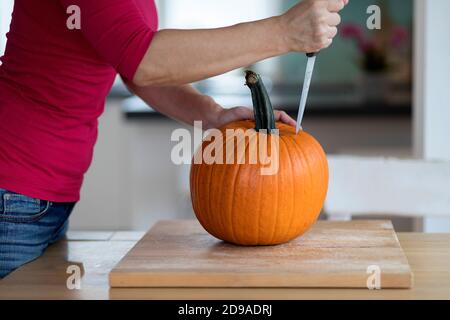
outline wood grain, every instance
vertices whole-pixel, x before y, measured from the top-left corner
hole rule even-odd
[[[154,226],[121,261],[110,273],[109,282],[111,287],[133,287],[137,288],[158,287],[197,287],[254,288],[258,287],[295,288],[366,288],[368,276],[367,270],[369,266],[378,266],[381,271],[381,288],[410,288],[412,284],[412,273],[406,257],[400,245],[391,223],[387,221],[318,222],[307,234],[289,243],[280,246],[260,247],[239,247],[216,240],[204,231],[197,221],[178,221],[163,221]]]
[[[84,239],[63,241],[51,246],[43,257],[21,268],[0,282],[0,299],[137,299],[223,299],[267,300],[288,299],[338,299],[342,300],[353,299],[446,299],[450,299],[450,234],[399,233],[399,239],[414,273],[414,288],[402,290],[394,289],[373,290],[361,289],[298,288],[109,288],[108,275],[111,270],[136,243],[134,240],[108,241],[89,241],[91,235]],[[75,263],[80,265],[84,271],[80,290],[68,290],[66,284],[67,277],[66,266]],[[140,237],[138,233],[131,238]],[[119,239],[126,239],[119,234]]]

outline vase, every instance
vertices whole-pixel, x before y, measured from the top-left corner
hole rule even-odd
[[[389,76],[385,73],[363,73],[360,80],[361,90],[364,102],[369,105],[377,105],[386,101],[387,96],[389,92]]]

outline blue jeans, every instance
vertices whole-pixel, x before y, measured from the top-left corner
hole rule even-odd
[[[74,207],[75,203],[54,203],[47,201],[32,198],[2,189],[0,189],[0,279],[4,277],[19,267],[40,257],[49,245],[64,237],[68,227],[68,218]]]

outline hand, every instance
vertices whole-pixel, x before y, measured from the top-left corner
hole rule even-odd
[[[236,121],[245,120],[254,120],[254,115],[253,110],[245,107],[238,107],[230,109],[220,109],[215,118],[217,120],[209,124],[207,129],[216,128],[220,128],[228,124]],[[276,122],[282,122],[288,125],[295,127],[296,125],[296,121],[290,117],[285,111],[280,111],[274,110],[275,118]]]
[[[279,20],[285,44],[287,45],[287,51],[306,52],[304,53],[317,52],[332,45],[332,40],[337,34],[337,27],[341,21],[340,15],[338,13],[348,4],[349,0],[304,0],[282,15]]]

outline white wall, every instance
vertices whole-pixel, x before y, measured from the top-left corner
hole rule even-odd
[[[0,3],[0,56],[2,56],[4,52],[4,50],[6,43],[6,39],[5,35],[9,30],[9,25],[10,23],[13,4],[13,0],[1,0]]]
[[[450,67],[450,26],[448,18],[450,10],[450,0],[415,0],[415,37],[414,72],[415,76],[414,117],[414,149],[417,157],[426,160],[434,160],[450,162]],[[437,219],[435,218],[423,219],[424,232],[448,232],[450,228],[450,217]]]
[[[445,160],[450,161],[450,62],[449,56],[450,52],[450,25],[449,21],[450,7],[450,0],[416,0],[415,57],[415,128],[414,133],[416,156],[428,160]]]

